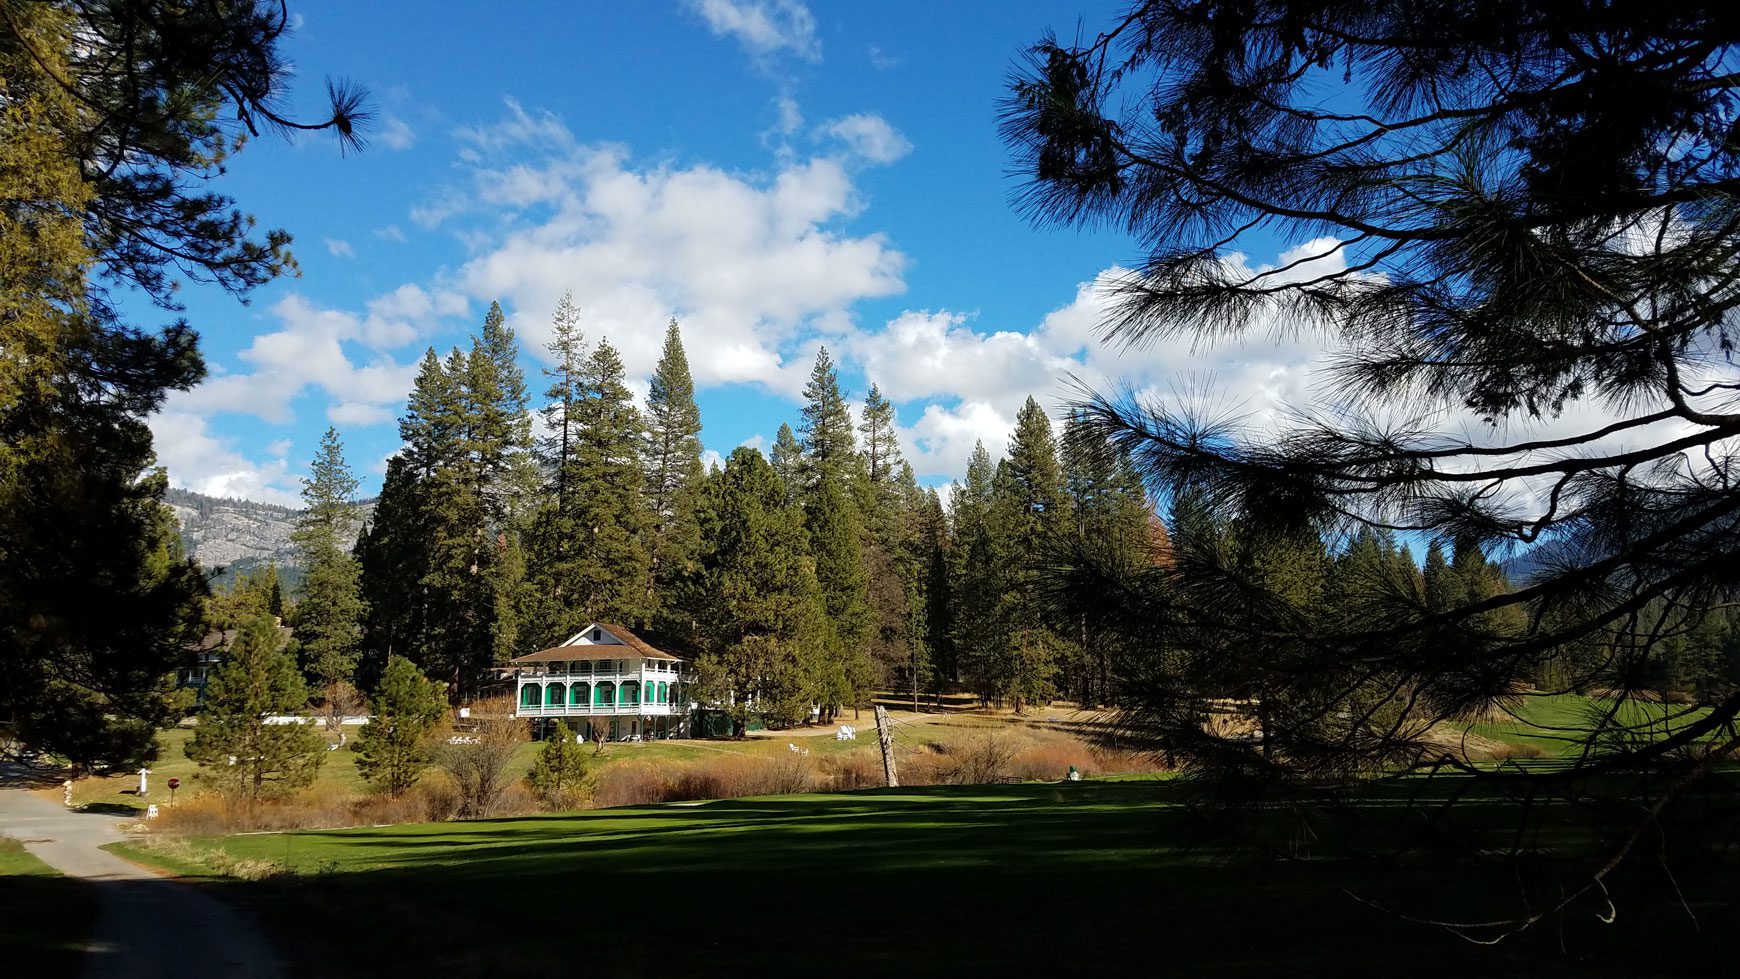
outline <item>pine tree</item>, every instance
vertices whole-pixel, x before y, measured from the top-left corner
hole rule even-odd
[[[800,495],[811,487],[824,475],[837,475],[849,483],[860,476],[863,460],[856,448],[851,417],[838,383],[838,373],[826,348],[822,347],[818,351],[811,377],[803,392],[804,402],[800,431],[803,451],[799,491]]]
[[[441,684],[430,680],[407,657],[393,656],[388,659],[375,695],[371,700],[372,717],[359,733],[355,749],[358,770],[364,779],[396,797],[414,785],[431,762],[439,727],[446,714],[446,703]]]
[[[1038,592],[1043,563],[1053,560],[1069,528],[1069,504],[1050,422],[1034,398],[1029,397],[1018,413],[1007,456],[994,481],[989,536],[996,542],[992,549],[1008,562],[1004,575],[1000,620],[1006,632],[1001,641],[998,693],[1012,699],[1018,713],[1029,703],[1049,700],[1054,690],[1052,682],[1060,660],[1071,654],[1070,644],[1053,630]]]
[[[926,493],[916,535],[921,585],[918,600],[912,604],[919,614],[917,629],[920,640],[913,644],[914,655],[926,654],[927,662],[913,667],[911,678],[916,683],[928,677],[932,691],[940,693],[943,686],[958,679],[952,613],[954,600],[951,590],[950,565],[951,540],[948,520],[939,494],[932,488]]]
[[[531,454],[531,421],[524,375],[518,363],[519,349],[514,331],[506,325],[505,316],[498,303],[491,302],[479,335],[475,336],[464,363],[464,374],[466,439],[462,447],[469,458],[473,484],[490,529],[500,529],[518,512],[536,479]]]
[[[306,507],[292,538],[304,573],[301,597],[291,621],[304,671],[320,688],[354,679],[360,650],[366,609],[360,594],[360,567],[342,543],[360,518],[354,499],[357,484],[343,456],[343,447],[336,430],[330,427],[323,437],[302,492]]]
[[[369,687],[377,680],[391,655],[411,655],[427,629],[429,596],[421,581],[429,562],[428,509],[423,499],[427,484],[420,480],[408,450],[390,457],[374,512],[357,540],[354,551],[359,567],[361,593],[367,597],[362,661],[358,668],[358,686]]]
[[[825,347],[820,349],[804,394],[801,465],[796,496],[804,509],[822,597],[836,638],[828,661],[818,672],[824,718],[829,718],[843,704],[856,702],[872,683],[868,646],[875,626],[869,603],[869,582],[866,558],[866,512],[871,496],[863,457],[857,452],[850,413],[839,387],[837,371]]]
[[[673,318],[668,325],[663,352],[650,381],[642,455],[647,499],[651,514],[650,543],[654,605],[664,605],[675,592],[680,579],[695,572],[701,545],[697,508],[700,485],[705,476],[701,461],[701,417],[694,399],[694,385],[677,323]]]
[[[863,437],[863,454],[869,480],[873,487],[891,486],[896,482],[902,461],[896,430],[896,417],[894,407],[881,393],[877,384],[871,383],[862,410],[862,419],[858,431]]]
[[[226,587],[220,587],[211,594],[205,604],[205,616],[212,625],[220,629],[238,629],[251,619],[261,616],[271,617],[271,587],[276,575],[268,575],[269,565],[263,565],[237,573]]]
[[[564,721],[559,721],[546,739],[526,778],[526,782],[546,808],[554,810],[575,808],[587,775],[587,759],[573,729]]]
[[[652,612],[647,586],[653,565],[647,549],[652,518],[647,502],[640,456],[645,425],[626,385],[624,368],[614,347],[603,340],[582,367],[578,397],[573,406],[574,427],[569,470],[560,480],[567,488],[566,511],[554,500],[540,515],[535,536],[539,544],[536,585],[550,618],[538,625],[546,638],[557,638],[595,619],[641,625]]]
[[[554,480],[553,493],[558,509],[566,509],[570,501],[566,479],[570,472],[576,423],[574,419],[575,406],[580,397],[584,365],[587,355],[584,337],[579,328],[580,311],[573,302],[571,292],[565,292],[557,306],[552,318],[552,338],[545,348],[554,362],[542,372],[553,382],[545,392],[546,404],[541,410],[545,432],[540,447],[543,464]]]
[[[998,695],[1000,654],[1007,633],[1001,618],[1005,568],[1002,542],[992,530],[993,489],[996,469],[983,443],[976,443],[967,467],[964,484],[956,484],[951,495],[951,533],[954,543],[950,573],[951,580],[953,643],[956,653],[954,679],[967,685],[986,701]]]
[[[532,487],[532,462],[523,377],[517,364],[517,344],[498,305],[492,304],[481,334],[473,339],[469,353],[456,347],[443,359],[427,351],[400,423],[403,462],[391,461],[372,526],[358,545],[367,596],[381,608],[370,620],[369,653],[380,665],[391,652],[410,656],[429,674],[446,678],[450,697],[472,696],[489,665],[507,657],[521,641],[519,615],[526,604],[518,536],[521,511]]]
[[[771,465],[781,481],[788,502],[795,502],[803,485],[803,450],[789,424],[781,423],[771,450]]]
[[[1070,510],[1068,538],[1056,560],[1061,564],[1080,560],[1134,574],[1157,563],[1163,552],[1164,529],[1152,512],[1143,485],[1128,458],[1076,413],[1066,423],[1061,444],[1061,467]],[[1114,699],[1116,680],[1113,661],[1123,654],[1115,634],[1095,628],[1084,615],[1076,615],[1066,629],[1072,640],[1066,661],[1059,664],[1059,687],[1081,704],[1109,703]]]
[[[805,522],[815,566],[815,575],[828,621],[833,633],[830,653],[814,677],[824,722],[829,721],[841,705],[858,705],[871,684],[872,676],[868,648],[876,623],[869,596],[869,581],[862,542],[864,533],[856,507],[840,475],[825,470],[811,490],[805,512]]]
[[[923,500],[910,466],[901,458],[894,407],[873,383],[867,393],[859,430],[863,437],[863,477],[857,498],[863,514],[864,554],[873,622],[868,653],[878,684],[916,690],[915,669],[924,657],[915,649],[919,639],[914,616],[920,588],[920,560],[916,551],[916,523]]]
[[[703,514],[703,538],[709,545],[703,560],[703,584],[699,591],[697,636],[705,652],[699,665],[704,693],[727,704],[739,734],[755,709],[777,723],[795,723],[807,715],[818,694],[813,679],[832,642],[800,512],[786,503],[784,486],[768,462],[754,448],[738,447],[712,482]]]
[[[202,777],[252,802],[311,784],[324,755],[324,740],[310,724],[266,724],[267,715],[298,711],[306,702],[306,689],[294,660],[285,649],[279,628],[271,618],[261,615],[244,624],[226,659],[212,674],[205,689],[205,709],[185,750],[188,757],[203,767]]]

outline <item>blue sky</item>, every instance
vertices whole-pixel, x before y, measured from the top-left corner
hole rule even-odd
[[[292,98],[315,115],[325,75],[351,77],[371,89],[378,113],[368,151],[342,158],[331,139],[259,137],[236,159],[220,185],[264,226],[290,229],[303,274],[262,288],[247,307],[211,288],[188,288],[188,318],[201,329],[212,376],[196,390],[174,396],[152,421],[161,460],[177,485],[221,495],[291,503],[321,431],[336,424],[367,493],[375,492],[416,362],[425,347],[460,344],[497,299],[520,335],[533,391],[552,307],[572,289],[589,340],[607,336],[621,350],[638,391],[655,362],[667,319],[679,319],[696,376],[709,452],[770,442],[781,421],[796,421],[799,392],[819,343],[832,349],[854,401],[873,378],[897,403],[905,453],[930,484],[958,476],[976,438],[999,453],[1019,403],[1031,393],[1054,411],[1071,395],[1067,373],[1102,387],[1121,382],[1159,389],[1213,383],[1219,400],[1273,405],[1295,392],[1315,350],[1295,340],[1210,351],[1176,343],[1132,352],[1099,345],[1100,276],[1137,257],[1134,242],[1112,231],[1036,229],[1011,208],[1010,156],[996,134],[995,103],[1020,52],[1049,28],[1070,36],[1078,21],[1104,26],[1114,4],[828,4],[783,0],[647,0],[643,2],[474,5],[302,2],[291,5],[300,26],[286,46],[300,76]],[[1273,265],[1293,243],[1275,242],[1274,253],[1241,259]]]

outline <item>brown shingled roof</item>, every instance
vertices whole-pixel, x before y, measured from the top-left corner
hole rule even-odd
[[[569,661],[587,661],[625,658],[629,655],[636,655],[650,659],[681,662],[681,658],[664,652],[652,646],[626,627],[602,622],[596,622],[589,625],[583,632],[595,627],[602,628],[617,638],[621,644],[591,644],[556,646],[515,658],[510,662],[517,664]]]

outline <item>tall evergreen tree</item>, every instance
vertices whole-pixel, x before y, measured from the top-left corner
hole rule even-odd
[[[912,671],[922,658],[915,648],[919,640],[914,612],[920,587],[920,562],[916,549],[916,522],[923,502],[910,466],[901,458],[894,407],[872,383],[863,408],[859,430],[863,438],[863,477],[857,497],[863,515],[864,555],[873,623],[868,651],[877,684],[917,690]]]
[[[786,504],[784,486],[768,462],[756,450],[738,446],[714,480],[703,515],[705,552],[697,635],[705,652],[699,665],[706,694],[728,704],[739,734],[756,709],[778,723],[794,723],[804,718],[819,695],[814,679],[817,664],[827,659],[831,640],[800,511]]]
[[[553,490],[558,509],[566,509],[570,492],[565,481],[570,472],[575,432],[574,408],[581,396],[582,375],[587,354],[584,337],[579,328],[580,311],[573,301],[571,292],[565,292],[558,304],[552,318],[552,337],[546,348],[553,364],[542,371],[552,381],[545,393],[545,406],[540,409],[545,433],[540,446],[544,466],[551,475]]]
[[[1018,413],[1007,456],[993,484],[991,535],[1000,541],[996,550],[1006,562],[1000,621],[1006,631],[1001,640],[998,693],[1012,700],[1018,712],[1027,704],[1049,700],[1055,690],[1052,681],[1061,660],[1071,654],[1071,645],[1053,628],[1038,590],[1043,564],[1053,560],[1069,528],[1069,505],[1051,423],[1035,399],[1029,397]]]
[[[518,363],[520,350],[513,330],[506,325],[506,317],[498,303],[492,303],[465,359],[463,375],[465,438],[462,448],[469,458],[473,490],[481,504],[489,529],[501,529],[520,511],[536,480],[532,457],[531,418],[523,372]]]
[[[951,533],[954,543],[950,573],[951,580],[953,644],[956,653],[954,678],[988,700],[998,695],[1000,662],[1006,633],[1002,620],[1005,566],[1001,540],[993,528],[993,492],[997,470],[982,442],[976,443],[968,463],[964,484],[956,484],[951,495]]]
[[[1076,413],[1066,423],[1061,444],[1061,466],[1070,512],[1067,542],[1063,542],[1057,563],[1085,562],[1135,573],[1158,562],[1164,530],[1152,512],[1144,487],[1128,457]],[[1099,629],[1079,612],[1066,626],[1059,622],[1059,629],[1072,639],[1067,660],[1059,665],[1058,685],[1066,694],[1082,704],[1106,704],[1114,699],[1115,671],[1112,662],[1122,654],[1116,635]]]
[[[873,676],[868,648],[877,623],[870,602],[870,580],[864,556],[863,531],[857,509],[841,476],[825,470],[810,492],[804,512],[810,552],[814,557],[815,576],[832,635],[828,657],[817,663],[813,677],[824,723],[830,720],[840,706],[858,706],[871,686]]]
[[[536,588],[543,594],[553,619],[540,625],[546,638],[554,639],[595,619],[638,625],[647,620],[652,608],[647,588],[652,566],[648,548],[652,515],[647,499],[640,454],[645,434],[644,423],[626,385],[624,369],[616,349],[602,340],[583,366],[579,396],[573,407],[574,431],[569,471],[562,480],[568,488],[568,510],[546,512],[537,537],[546,545],[557,544],[556,552],[540,555]]]
[[[391,461],[373,523],[358,547],[368,599],[381,603],[380,614],[370,617],[369,653],[383,667],[390,652],[410,656],[428,673],[445,678],[450,697],[474,695],[488,666],[507,657],[517,646],[524,577],[518,534],[519,515],[531,488],[530,426],[515,339],[498,305],[493,304],[469,352],[454,348],[444,360],[427,351],[400,423],[404,462]]]
[[[675,591],[678,580],[694,572],[701,549],[697,506],[704,473],[701,460],[701,417],[694,396],[694,385],[677,322],[673,318],[668,325],[663,351],[650,381],[647,403],[643,461],[647,499],[651,513],[650,544],[654,606],[663,604]]]
[[[429,485],[419,478],[409,447],[388,459],[383,485],[373,513],[356,542],[354,553],[358,563],[361,593],[367,598],[362,659],[358,669],[358,686],[371,687],[392,655],[414,656],[419,662],[427,662],[415,651],[427,628],[429,595],[421,580],[430,560],[428,524],[431,516],[424,497]]]
[[[302,493],[306,506],[292,537],[303,572],[302,594],[291,620],[304,672],[321,688],[354,679],[360,651],[366,607],[360,594],[360,567],[345,543],[360,518],[354,498],[357,484],[344,458],[338,431],[330,427],[323,436]]]
[[[915,665],[909,678],[917,685],[928,679],[931,690],[940,693],[945,685],[958,679],[954,641],[952,612],[954,599],[950,576],[951,544],[949,522],[939,494],[934,488],[926,492],[915,535],[919,560],[920,586],[918,600],[912,604],[919,614],[917,626],[918,641],[913,644],[914,655],[926,655],[928,661],[922,666]]]
[[[818,351],[810,379],[803,392],[804,402],[800,432],[803,452],[799,492],[807,490],[825,475],[836,475],[849,482],[859,477],[863,461],[857,450],[851,416],[838,382],[838,372],[826,348],[822,347]]]
[[[184,752],[203,769],[201,777],[252,802],[311,784],[325,753],[323,740],[311,724],[267,724],[267,715],[297,711],[306,704],[306,688],[293,658],[285,649],[278,625],[262,614],[245,624],[223,663],[210,676],[205,692],[205,709]]]
[[[289,20],[224,5],[144,3],[8,4],[0,29],[0,352],[0,616],[0,707],[21,743],[91,768],[132,767],[156,753],[152,730],[175,710],[162,681],[198,633],[198,607],[206,586],[196,564],[182,554],[173,518],[160,503],[168,481],[155,468],[146,419],[169,392],[189,388],[205,375],[194,328],[180,319],[159,330],[125,322],[125,310],[180,309],[176,291],[185,281],[212,282],[240,296],[291,267],[286,232],[254,237],[252,221],[211,183],[241,144],[232,126],[294,124],[276,112],[289,78],[280,46]],[[355,134],[357,96],[340,88],[328,119],[298,124]],[[121,302],[110,289],[136,288],[141,302]]]
[[[803,450],[789,424],[783,422],[777,431],[770,455],[771,465],[784,486],[788,502],[795,502],[803,485]]]
[[[862,420],[858,429],[863,438],[863,455],[869,481],[874,487],[891,486],[896,483],[902,460],[896,430],[896,417],[894,407],[881,393],[878,385],[871,383],[862,410]]]

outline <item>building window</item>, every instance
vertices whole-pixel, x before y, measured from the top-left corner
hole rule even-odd
[[[596,628],[592,630],[591,640],[594,642],[599,642],[602,638],[602,630]]]
[[[633,681],[622,683],[620,691],[620,703],[630,705],[639,703],[640,688],[638,683]]]
[[[566,690],[564,683],[551,683],[546,687],[545,706],[562,706],[564,702],[564,697]]]
[[[589,685],[585,683],[574,683],[570,689],[569,703],[573,706],[586,706],[590,695]]]
[[[521,687],[521,706],[526,707],[535,707],[539,705],[541,693],[539,685],[535,684],[528,684]]]
[[[658,683],[657,702],[661,704],[668,704],[668,684],[665,682]]]
[[[609,706],[615,704],[615,690],[614,685],[608,682],[601,682],[595,687],[593,704],[601,706]]]

